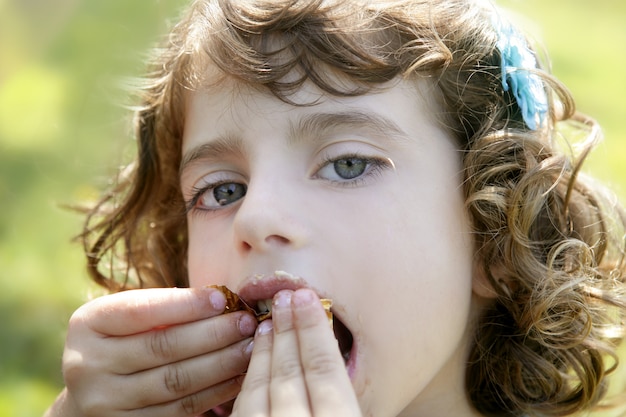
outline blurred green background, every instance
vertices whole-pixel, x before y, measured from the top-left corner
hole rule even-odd
[[[87,282],[80,246],[69,242],[81,229],[81,217],[61,206],[95,198],[133,149],[127,112],[122,107],[126,100],[114,83],[118,76],[142,74],[143,52],[164,32],[167,18],[173,18],[185,2],[181,0],[0,0],[0,318],[0,412],[0,416],[40,416],[61,388],[60,361],[66,324],[70,315],[96,289]],[[626,2],[610,0],[502,0],[498,3],[520,12],[522,25],[544,43],[551,55],[554,73],[570,87],[578,101],[579,109],[597,118],[605,129],[606,139],[589,161],[588,170],[605,181],[611,182],[622,201],[626,201],[626,75]],[[625,384],[614,384],[614,391],[623,391]]]

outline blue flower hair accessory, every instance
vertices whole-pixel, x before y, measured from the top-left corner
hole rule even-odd
[[[502,84],[504,91],[511,91],[516,100],[526,124],[531,130],[535,130],[544,122],[548,109],[548,102],[546,94],[539,76],[533,72],[537,67],[537,62],[533,53],[529,48],[525,38],[509,23],[502,19],[495,13],[493,25],[497,32],[498,38],[496,46],[500,52],[501,58]]]

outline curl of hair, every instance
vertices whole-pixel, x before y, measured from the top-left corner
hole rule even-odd
[[[598,186],[578,173],[583,159],[599,137],[595,122],[576,113],[572,98],[562,85],[545,72],[537,70],[552,98],[548,120],[538,131],[527,130],[514,99],[502,90],[495,32],[489,23],[492,10],[470,0],[427,1],[291,0],[255,1],[197,0],[173,29],[164,47],[158,50],[141,90],[142,107],[137,111],[138,158],[87,218],[83,239],[91,273],[96,281],[114,291],[137,286],[187,286],[185,261],[187,241],[185,208],[178,182],[186,90],[210,87],[226,77],[270,92],[285,102],[307,80],[329,94],[340,96],[364,94],[399,76],[431,79],[441,93],[441,120],[456,136],[463,155],[466,206],[472,220],[478,264],[498,296],[477,325],[476,337],[467,369],[467,387],[473,405],[485,415],[566,415],[595,405],[604,393],[606,376],[616,365],[615,344],[624,336],[625,296],[624,236],[626,220],[623,209]],[[565,123],[588,136],[579,154],[566,152],[557,122]]]
[[[467,375],[470,393],[485,414],[496,416],[507,410],[511,415],[567,415],[581,410],[581,405],[596,404],[605,392],[605,376],[617,365],[614,342],[623,337],[624,293],[624,215],[599,188],[577,175],[581,161],[574,162],[533,134],[504,130],[485,135],[475,142],[466,155],[466,180],[467,206],[474,221],[478,255],[483,270],[498,295],[495,302],[482,318]]]

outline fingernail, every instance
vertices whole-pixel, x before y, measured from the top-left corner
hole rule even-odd
[[[314,303],[317,297],[317,296],[312,290],[308,289],[302,289],[295,292],[293,296],[293,304],[296,306],[304,306],[309,305]]]
[[[273,302],[273,309],[277,307],[278,309],[286,308],[290,307],[291,302],[291,298],[293,293],[292,291],[285,290],[278,292],[275,296]]]
[[[248,357],[251,356],[254,346],[254,340],[251,340],[245,348],[244,351],[244,355]]]
[[[273,325],[272,320],[266,320],[262,322],[261,322],[257,328],[256,331],[257,335],[266,335],[272,332],[273,328]]]
[[[256,320],[251,315],[247,314],[242,314],[238,322],[238,328],[242,336],[248,336],[253,335],[257,326]]]
[[[224,295],[221,291],[217,290],[213,290],[210,295],[209,297],[212,307],[217,311],[223,311],[225,308],[226,304],[226,300]]]

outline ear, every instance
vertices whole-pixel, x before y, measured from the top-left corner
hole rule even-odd
[[[498,293],[494,287],[492,282],[497,282],[506,285],[502,268],[494,267],[495,268],[485,267],[484,263],[477,260],[474,264],[474,268],[472,282],[472,289],[474,294],[482,298],[489,299],[494,299],[498,297]]]

